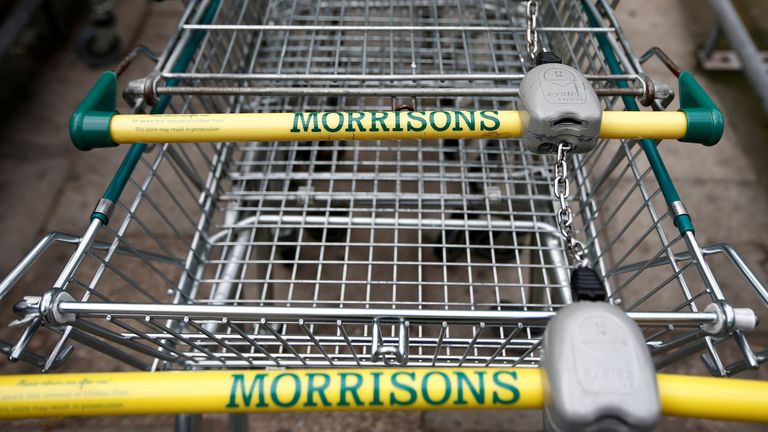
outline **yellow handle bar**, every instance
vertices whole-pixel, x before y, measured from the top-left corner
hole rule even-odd
[[[539,369],[457,368],[375,369],[256,370],[97,373],[81,374],[22,375],[0,376],[0,418],[191,413],[329,410],[518,409],[537,409],[543,406],[543,374]],[[768,382],[658,374],[658,383],[663,415],[729,420],[768,422]]]
[[[376,139],[499,138],[515,138],[521,135],[521,114],[517,111],[441,111],[409,112],[405,111],[305,113],[222,114],[178,115],[116,115],[117,76],[112,72],[104,72],[70,118],[70,135],[73,143],[78,149],[85,150],[128,143],[251,141],[286,141]],[[722,113],[689,72],[680,73],[681,112],[604,112],[600,134],[602,138],[653,139],[672,139],[708,145],[715,145],[722,136],[724,125]]]
[[[121,115],[113,115],[109,121],[109,134],[114,144],[184,142],[330,140],[473,138],[516,138],[522,135],[522,123],[519,111],[460,111],[382,112],[315,112],[293,113],[213,114]],[[603,113],[600,138],[651,139],[682,139],[686,134],[689,123],[684,112],[650,112],[608,111]]]

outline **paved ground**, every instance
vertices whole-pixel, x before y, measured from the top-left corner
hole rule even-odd
[[[69,115],[88,87],[99,76],[99,71],[86,67],[70,52],[58,54],[47,61],[45,71],[37,78],[36,91],[29,99],[20,102],[0,132],[0,202],[4,203],[0,216],[0,236],[6,245],[0,252],[0,274],[4,274],[43,233],[54,230],[80,233],[97,197],[122,156],[122,151],[79,153],[72,149],[66,134]],[[703,244],[728,241],[742,253],[764,281],[768,279],[768,173],[768,148],[764,145],[768,130],[766,117],[741,74],[707,73],[698,71],[698,75],[726,113],[728,125],[724,141],[713,149],[671,142],[663,143],[661,151],[696,224],[698,237]],[[253,429],[275,431],[351,430],[537,430],[541,421],[536,413],[416,413],[378,414],[287,414],[250,416]],[[683,68],[696,70],[695,51],[704,40],[713,18],[701,0],[668,1],[664,0],[624,0],[617,11],[635,51],[639,54],[654,45],[662,46]],[[158,51],[174,28],[181,10],[177,2],[154,3],[146,14],[137,12],[139,2],[120,2],[120,29],[126,38],[141,42]],[[128,431],[149,427],[159,431],[172,429],[172,419],[167,416],[139,418],[29,421],[0,424],[2,430],[92,430],[108,428],[118,424]],[[24,282],[31,290],[50,283],[69,253],[68,249],[56,249],[46,256]],[[725,423],[665,420],[664,430],[725,430],[750,428]],[[768,15],[765,4],[757,0],[738,3],[761,42],[766,30],[756,17]],[[29,368],[0,360],[0,371],[7,373],[28,372]],[[650,75],[671,79],[662,66],[648,65]],[[206,417],[208,425],[222,424],[223,416]],[[731,298],[737,304],[742,297],[742,292],[733,292]],[[716,263],[716,270],[728,271],[726,263]],[[683,365],[685,371],[699,370],[697,365]],[[115,364],[100,364],[99,369],[115,369]],[[0,305],[3,311],[9,311],[7,302]],[[142,63],[136,67],[147,69],[150,64]],[[744,294],[743,301],[752,301]]]

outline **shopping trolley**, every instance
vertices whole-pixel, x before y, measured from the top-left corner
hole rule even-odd
[[[7,377],[0,380],[7,402],[0,416],[20,416],[227,412],[310,409],[532,408],[547,404],[549,423],[576,429],[578,421],[622,421],[632,428],[651,428],[660,409],[671,415],[766,421],[765,383],[654,374],[698,353],[711,374],[724,377],[759,367],[768,353],[754,348],[747,338],[768,300],[768,292],[733,249],[724,244],[700,247],[692,221],[660,157],[657,145],[692,145],[659,139],[715,145],[723,131],[722,114],[689,72],[681,71],[658,48],[636,58],[606,0],[517,2],[367,1],[316,2],[192,0],[151,75],[129,82],[123,94],[134,113],[116,115],[117,74],[105,72],[73,116],[70,130],[74,144],[83,150],[129,144],[128,152],[81,235],[49,233],[0,285],[4,297],[52,243],[72,243],[74,251],[51,288],[16,303],[18,337],[1,345],[7,356],[52,372],[72,358],[75,342],[143,372]],[[715,255],[726,256],[745,282],[729,281],[726,288],[748,290],[756,301],[732,306],[706,259]],[[554,402],[558,390],[575,388],[594,396],[597,405],[573,411]],[[642,63],[653,57],[665,63],[679,82],[675,89],[643,73]],[[564,377],[563,364],[571,355],[587,367],[576,384]],[[619,395],[644,386],[646,399],[622,410]],[[53,332],[55,340],[42,351],[28,348],[38,334]],[[678,91],[680,111],[664,111]]]

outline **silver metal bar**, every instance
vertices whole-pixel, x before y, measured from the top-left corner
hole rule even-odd
[[[768,69],[763,62],[759,50],[730,0],[709,0],[710,6],[724,33],[728,39],[732,48],[736,51],[744,67],[745,72],[753,88],[760,98],[764,110],[768,114]]]
[[[114,346],[108,344],[92,336],[85,332],[82,332],[77,329],[73,329],[70,333],[70,337],[71,339],[91,348],[99,351],[115,359],[140,370],[148,370],[149,366],[139,358],[130,355],[118,349]]]
[[[186,336],[170,327],[156,322],[150,317],[145,315],[143,318],[146,324],[160,331],[166,332],[174,337],[176,341],[180,341],[199,351],[209,358],[217,361],[217,358],[211,351],[199,344],[187,338]],[[182,321],[188,317],[186,317],[180,319]]]
[[[188,31],[186,26],[190,24],[179,24],[179,32],[177,32],[178,41],[173,48],[169,45],[157,65],[164,64],[163,71],[168,72],[176,65],[179,57],[186,48],[190,38],[192,37],[192,32]],[[186,10],[189,12],[194,11],[194,16],[190,17],[192,22],[200,22],[207,11],[210,4],[210,0],[200,0],[190,4]],[[191,14],[185,14],[185,18],[189,18]]]
[[[53,285],[53,288],[64,288],[74,272],[81,263],[92,244],[102,225],[102,220],[95,218],[91,220],[88,228],[82,237],[75,251],[63,268]],[[43,369],[45,371],[50,370],[57,358],[59,354],[64,348],[67,340],[72,328],[67,326],[51,352]],[[81,300],[86,301],[90,298],[90,293],[86,292]]]
[[[724,253],[742,275],[747,283],[754,289],[763,303],[768,306],[768,290],[734,248],[728,244],[720,243],[700,248],[702,256],[706,256],[719,253]],[[655,267],[667,264],[668,260],[665,258],[658,258],[654,260],[638,262],[613,269],[612,273],[616,274],[637,272],[642,269]],[[674,255],[674,259],[679,262],[691,260],[692,254],[689,250]]]
[[[34,317],[26,326],[22,334],[17,341],[11,348],[8,357],[9,361],[14,362],[20,359],[23,355],[32,339],[42,325],[42,318],[38,317]]]
[[[103,341],[108,341],[117,345],[121,345],[142,354],[161,358],[167,361],[175,362],[180,359],[166,353],[160,352],[146,345],[138,343],[136,341],[123,338],[122,335],[91,322],[84,320],[78,320],[71,325],[74,327],[73,334],[77,331],[99,337],[103,340],[93,339],[102,345],[110,346]],[[135,329],[116,320],[107,320],[126,330],[133,332],[143,339],[151,342],[161,347],[160,343],[135,331]],[[181,357],[185,356],[181,353],[174,353]],[[123,353],[123,357],[132,357],[127,354]]]
[[[304,365],[309,365],[306,361],[287,341],[268,323],[264,317],[260,317],[260,327],[266,329],[273,337],[279,341],[284,348],[292,354],[294,358],[295,358]]]
[[[340,319],[346,322],[367,322],[374,319],[405,319],[412,322],[481,322],[497,324],[524,322],[546,323],[557,312],[537,311],[492,311],[403,309],[399,310],[387,309],[349,309],[327,308],[232,306],[200,305],[172,305],[158,304],[61,302],[58,307],[62,314],[72,313],[84,316],[142,317],[147,316],[167,318],[219,319],[282,320],[298,320],[335,322]],[[696,312],[629,312],[629,316],[638,322],[647,325],[669,325],[694,326],[715,322],[718,318],[717,313]]]
[[[332,27],[334,31],[366,31],[370,32],[383,31],[450,31],[483,32],[501,32],[506,33],[527,31],[525,27],[503,26],[455,26],[451,25],[423,26],[396,25],[392,26],[378,25],[340,25]],[[327,31],[329,27],[322,25],[276,25],[272,24],[262,25],[200,24],[184,24],[183,29],[188,30],[231,31],[252,31],[256,30],[277,31],[291,31],[295,30],[304,31]],[[586,33],[614,33],[616,28],[610,27],[538,27],[537,30],[541,32],[563,32]]]
[[[504,353],[505,349],[507,349],[511,340],[519,333],[523,326],[517,326],[514,330],[513,329],[507,337],[506,337],[502,343],[490,357],[488,357],[484,366],[487,367],[494,362],[495,359]]]
[[[503,229],[515,231],[542,232],[556,235],[560,234],[556,227],[546,223],[530,221],[486,220],[468,220],[428,218],[353,217],[335,216],[301,216],[264,214],[257,216],[246,218],[231,226],[224,226],[224,228],[243,228],[251,226],[300,226],[313,225],[322,226],[326,225],[356,227],[386,227],[430,229],[449,228],[470,229],[474,228],[483,229]]]
[[[460,360],[457,366],[461,366],[466,360],[472,350],[477,348],[477,344],[480,336],[483,332],[486,327],[485,324],[481,322],[478,326],[471,341],[467,345],[466,349],[462,355]]]
[[[742,360],[729,364],[727,367],[727,375],[732,376],[740,372],[743,372],[751,367],[746,360]],[[759,365],[768,361],[768,350],[763,350],[763,351],[756,353],[755,357]]]
[[[339,332],[344,339],[345,345],[350,352],[356,363],[360,366],[360,361],[350,338],[343,326],[343,322],[341,320],[337,320],[336,324],[339,330]]]
[[[232,87],[222,86],[218,87],[194,86],[158,86],[154,89],[157,95],[225,95],[238,96],[242,95],[253,96],[313,96],[317,97],[338,96],[377,96],[392,97],[396,96],[419,97],[453,97],[457,96],[490,97],[514,97],[519,96],[519,88],[515,87],[394,87],[281,87],[274,86],[256,87]],[[637,87],[632,88],[594,88],[597,96],[640,96],[644,95],[644,89]]]
[[[77,244],[81,242],[81,237],[66,233],[60,232],[49,232],[35,244],[35,245],[22,259],[19,263],[15,265],[4,279],[0,283],[0,298],[1,300],[26,273],[29,269],[52,244],[59,242],[73,244]],[[125,255],[136,256],[168,264],[181,265],[180,261],[176,258],[141,250],[129,250],[119,246],[115,252]],[[98,241],[94,241],[91,246],[92,249],[101,250],[108,250],[111,246],[110,244]]]
[[[353,360],[337,360],[330,367],[324,359],[307,358],[306,364],[296,360],[284,359],[281,363],[287,368],[307,367],[314,368],[351,368],[357,366]],[[509,368],[509,365],[518,360],[521,360],[520,356],[510,356],[506,357],[498,356],[494,362],[485,366],[486,358],[471,358],[466,362],[472,366],[495,367],[502,367]],[[274,367],[274,364],[267,361],[254,361],[253,366],[247,362],[227,359],[227,364],[228,368],[265,368]],[[455,367],[458,357],[445,357],[436,363],[435,367]],[[537,357],[530,356],[525,359],[530,360],[532,364],[522,363],[515,367],[536,367],[535,364],[540,359]],[[200,367],[210,368],[221,367],[220,363],[212,361],[204,361],[200,363]],[[413,365],[426,365],[425,359],[420,357],[414,357]]]
[[[545,264],[552,280],[556,282],[557,288],[551,289],[552,293],[552,302],[556,304],[569,304],[573,302],[570,281],[570,276],[568,271],[569,265],[566,257],[561,251],[561,238],[551,235],[547,235],[542,237],[547,253],[545,256]],[[531,287],[531,291],[544,293],[544,289]],[[533,298],[532,303],[537,303],[537,299]],[[542,300],[540,303],[546,303]]]
[[[277,347],[283,343],[266,333],[245,335],[228,333],[220,333],[215,336],[234,346],[245,346],[254,343],[264,347]],[[500,339],[484,338],[471,339],[460,337],[444,337],[443,346],[458,347],[464,347],[471,345],[478,349],[497,348],[504,341]],[[335,347],[347,345],[347,341],[342,337],[330,335],[316,334],[316,338],[322,345]],[[313,344],[305,334],[289,334],[284,337],[285,342],[293,346],[309,346]],[[411,347],[433,347],[437,339],[433,337],[414,337],[409,339]],[[516,349],[527,349],[536,343],[536,339],[513,338],[507,346]],[[198,333],[184,332],[184,337],[205,346],[216,344],[205,335]],[[372,336],[349,336],[349,342],[359,347],[372,343]],[[146,335],[154,340],[161,342],[173,339],[173,335],[162,333],[147,333]],[[121,333],[122,338],[130,339],[143,338],[139,333],[133,332]],[[397,344],[400,337],[382,337],[382,341],[387,344]],[[198,353],[187,353],[193,357],[202,355]],[[658,343],[651,343],[651,347],[657,347]],[[354,359],[356,355],[344,353]],[[252,357],[258,354],[247,353]],[[485,323],[481,322],[481,326],[486,327]]]
[[[173,348],[167,338],[147,335],[145,332],[138,331],[133,327],[121,321],[107,316],[107,321],[111,322],[126,331],[131,332],[120,336],[133,339],[140,338],[160,348],[155,352],[142,345],[140,349],[135,348],[137,344],[127,344],[125,340],[113,338],[112,333],[91,323],[84,325],[76,325],[80,330],[85,331],[105,339],[111,340],[118,344],[122,344],[129,348],[168,362],[175,362],[183,358],[192,361],[192,358],[187,354]],[[168,351],[178,356],[176,359],[163,351]]]
[[[442,347],[445,336],[448,328],[448,322],[443,322],[441,326],[440,330],[435,347],[434,355],[432,361],[432,366],[435,365],[439,357],[439,353]]]
[[[293,73],[289,74],[249,73],[240,74],[228,73],[164,73],[160,76],[167,80],[205,80],[228,81],[257,81],[261,80],[270,81],[337,81],[341,82],[356,81],[445,81],[463,80],[470,81],[503,80],[520,81],[526,74],[503,74],[473,73],[453,74],[449,73],[441,74],[354,74],[347,73],[329,74],[301,74]],[[592,81],[635,81],[639,79],[638,75],[628,74],[610,74],[606,75],[584,74],[585,78]]]
[[[693,231],[687,231],[684,236],[685,241],[692,256],[693,261],[697,264],[696,266],[707,288],[710,292],[714,300],[724,300],[725,298],[723,293],[709,265],[706,261]]]
[[[722,243],[703,247],[701,249],[703,255],[708,255],[720,252],[725,254],[728,258],[737,268],[749,285],[753,288],[760,298],[764,305],[768,306],[768,290],[763,283],[759,280],[754,272],[750,268],[737,251],[729,244]]]
[[[0,300],[3,299],[8,292],[29,269],[50,245],[57,241],[68,243],[79,243],[81,239],[79,236],[58,232],[52,232],[47,234],[41,239],[36,244],[0,283]]]
[[[208,340],[214,341],[215,343],[233,354],[237,357],[245,361],[249,361],[245,356],[230,345],[225,341],[222,340],[202,326],[198,324],[193,320],[185,319],[185,324],[189,325],[195,329],[208,338]]]
[[[333,364],[333,361],[323,347],[319,342],[310,329],[305,323],[303,319],[299,319],[298,324],[306,335],[312,342],[314,347],[318,349],[323,356],[328,362],[329,364]]]
[[[255,350],[262,354],[277,365],[280,366],[280,361],[274,357],[266,350],[262,346],[258,344],[254,341],[255,337],[248,336],[240,329],[235,325],[230,322],[231,321],[225,320],[226,325],[244,340],[248,342]],[[226,337],[219,336],[223,339],[226,339]]]

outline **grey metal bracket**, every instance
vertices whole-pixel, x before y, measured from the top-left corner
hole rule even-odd
[[[715,49],[708,52],[702,49],[698,53],[698,58],[702,69],[715,72],[738,72],[743,70],[744,66],[739,56],[735,51],[731,50]],[[768,68],[768,51],[759,51],[759,61]]]

